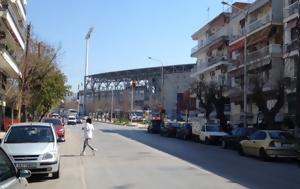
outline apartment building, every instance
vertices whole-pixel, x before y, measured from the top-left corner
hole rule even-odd
[[[6,118],[7,116],[11,118],[12,117],[5,114],[13,114],[15,107],[7,102],[6,97],[10,95],[7,86],[8,82],[22,77],[22,74],[18,66],[17,62],[20,62],[25,49],[26,37],[26,8],[27,0],[0,0],[0,58],[0,97],[0,101],[1,111],[0,116],[1,126],[5,125],[7,121],[12,121]]]
[[[286,83],[286,100],[285,113],[291,115],[295,115],[296,107],[296,98],[295,94],[296,92],[296,66],[298,59],[298,46],[297,41],[299,37],[296,30],[296,27],[299,15],[299,0],[285,0],[284,3],[283,15],[284,17],[283,21],[284,27],[284,63],[285,61],[284,68],[284,75]]]
[[[273,91],[277,89],[278,83],[283,77],[283,71],[284,66],[282,56],[283,32],[283,13],[282,9],[283,5],[283,0],[258,0],[251,4],[244,6],[243,11],[233,9],[230,22],[231,34],[229,45],[229,54],[232,66],[228,71],[228,74],[231,81],[231,89],[229,93],[231,101],[231,107],[232,113],[231,118],[232,122],[237,123],[243,120],[241,113],[244,109],[243,105],[244,67],[244,53],[245,39],[246,41],[246,47],[247,81],[248,86],[247,95],[247,115],[248,123],[256,123],[257,115],[259,111],[257,107],[254,103],[251,97],[253,86],[254,88],[253,81],[259,79],[263,84],[263,91],[268,95],[268,107],[272,107],[275,103]]]
[[[213,82],[214,83],[225,88],[227,85],[227,69],[229,66],[228,56],[229,30],[230,12],[223,12],[213,19],[207,24],[192,35],[193,40],[197,41],[197,45],[192,49],[191,54],[192,57],[197,58],[197,63],[191,76],[195,80],[200,80],[204,81],[208,84]],[[223,95],[227,96],[226,95],[227,90],[223,90]]]

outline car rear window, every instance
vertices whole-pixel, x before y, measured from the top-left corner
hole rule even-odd
[[[5,143],[45,143],[54,142],[54,136],[51,127],[47,126],[18,126],[16,127],[12,127],[6,138]]]
[[[62,125],[62,122],[58,119],[45,119],[44,122],[48,123],[52,123],[54,126],[58,126]]]
[[[284,132],[269,132],[270,138],[272,139],[287,140],[294,139],[294,138],[290,133]]]

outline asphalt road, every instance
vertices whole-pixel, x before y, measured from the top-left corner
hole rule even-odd
[[[172,189],[226,188],[273,188],[282,188],[286,189],[293,188],[300,188],[300,169],[295,162],[279,161],[264,162],[252,157],[241,157],[235,151],[225,150],[218,146],[207,146],[202,144],[179,140],[171,138],[165,138],[158,135],[148,134],[145,130],[141,129],[118,126],[99,123],[95,123],[95,129],[94,138],[91,144],[95,146],[98,150],[96,156],[92,156],[92,152],[88,151],[87,155],[83,157],[79,155],[82,145],[82,132],[79,125],[75,126],[66,126],[67,138],[66,142],[60,144],[61,158],[61,178],[56,180],[50,178],[38,177],[31,177],[29,186],[33,189],[57,189],[61,188],[84,189]]]

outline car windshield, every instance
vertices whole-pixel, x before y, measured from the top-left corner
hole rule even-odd
[[[6,138],[5,143],[45,143],[54,142],[54,135],[53,135],[51,127],[47,126],[19,126],[15,127],[12,127]]]
[[[143,116],[143,112],[135,112],[133,113],[137,116],[141,116],[142,117]]]
[[[214,132],[221,131],[220,128],[220,126],[216,125],[207,125],[206,127],[206,131]]]
[[[44,119],[44,122],[48,123],[52,123],[54,127],[55,126],[59,126],[63,124],[62,123],[59,119]]]
[[[67,119],[71,120],[75,120],[75,117],[70,117]]]
[[[270,137],[271,139],[286,140],[293,140],[294,138],[290,133],[284,132],[269,132]]]

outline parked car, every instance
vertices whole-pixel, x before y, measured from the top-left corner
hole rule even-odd
[[[181,122],[182,126],[177,128],[176,134],[176,138],[184,139],[185,140],[191,139],[193,135],[192,134],[192,125],[189,123],[182,123]]]
[[[179,126],[180,128],[180,125],[176,122],[168,122],[161,127],[161,131],[160,132],[161,136],[174,137],[176,136],[176,133]]]
[[[1,169],[0,176],[0,188],[3,189],[23,189],[27,188],[28,184],[27,180],[25,179],[31,176],[31,172],[28,170],[17,170],[13,163],[9,157],[1,147],[0,149],[0,171]]]
[[[248,140],[242,140],[240,143],[239,149],[239,154],[241,155],[246,154],[260,157],[261,159],[266,160],[272,157],[273,158],[277,157],[280,158],[297,158],[297,153],[298,145],[295,138],[290,133],[282,131],[276,130],[259,130],[254,133],[250,136]]]
[[[218,143],[220,142],[222,137],[227,135],[227,133],[223,132],[220,125],[216,123],[206,123],[202,126],[199,137],[200,142],[204,142],[206,144]]]
[[[76,118],[76,123],[78,124],[82,124],[83,122],[82,118],[78,116]]]
[[[237,149],[239,145],[240,141],[247,139],[248,137],[256,131],[257,130],[253,128],[237,127],[236,128],[232,130],[229,134],[230,135],[226,135],[221,138],[221,143],[223,148],[228,148]]]
[[[162,124],[160,119],[156,120],[155,118],[155,120],[151,120],[148,126],[147,131],[150,133],[160,133],[161,129],[161,124]]]
[[[59,142],[60,141],[65,141],[65,130],[63,122],[59,119],[55,118],[46,118],[42,120],[44,121],[42,122],[51,123],[52,123],[53,126],[56,132],[56,134]]]
[[[32,174],[50,174],[51,172],[53,178],[59,178],[60,174],[60,158],[58,148],[57,141],[54,129],[52,124],[46,123],[22,123],[18,124],[12,125],[6,134],[1,144],[2,147],[12,159],[16,167],[21,170],[26,169],[30,170]]]
[[[76,125],[77,124],[76,117],[74,116],[68,116],[67,124],[70,125]]]

